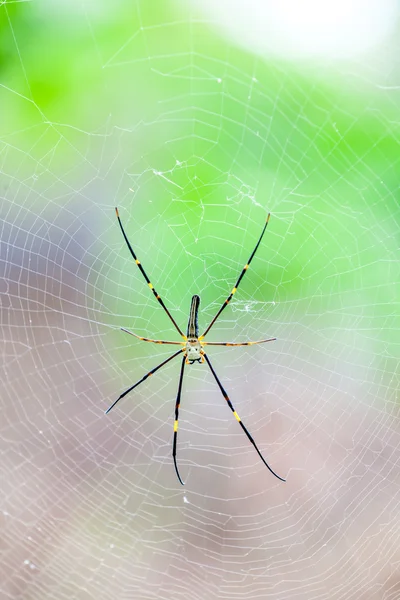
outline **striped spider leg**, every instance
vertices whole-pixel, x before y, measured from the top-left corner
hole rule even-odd
[[[247,270],[261,242],[270,218],[269,214],[257,243],[248,261],[244,267],[232,291],[206,329],[203,334],[199,336],[198,325],[198,314],[200,303],[200,298],[197,294],[192,296],[186,336],[181,330],[151,283],[140,262],[137,258],[130,244],[123,227],[117,208],[116,214],[124,238],[131,254],[151,290],[183,339],[182,341],[175,341],[159,340],[142,337],[124,328],[121,330],[143,341],[158,344],[175,345],[182,346],[179,350],[151,370],[138,381],[122,393],[107,410],[106,414],[124,397],[171,360],[183,353],[181,364],[179,380],[175,406],[173,445],[172,453],[175,469],[179,482],[183,485],[184,483],[180,475],[176,460],[177,450],[177,438],[179,419],[179,414],[185,365],[191,365],[197,362],[201,364],[206,362],[221,392],[234,416],[266,467],[278,480],[285,481],[269,465],[264,458],[251,435],[247,429],[233,406],[212,365],[208,356],[204,350],[204,346],[249,346],[273,341],[277,338],[269,338],[256,341],[234,342],[206,342],[204,339],[222,312],[229,303],[237,290],[243,277]]]

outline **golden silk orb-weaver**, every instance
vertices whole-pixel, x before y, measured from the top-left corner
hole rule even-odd
[[[261,459],[270,472],[281,481],[286,481],[272,470],[262,455],[253,438],[243,423],[218,377],[205,350],[205,346],[247,346],[274,341],[276,337],[257,341],[233,342],[208,342],[204,339],[220,315],[229,303],[236,292],[262,240],[270,218],[269,213],[260,236],[253,251],[243,269],[233,289],[202,335],[198,336],[198,314],[200,302],[200,298],[197,294],[192,296],[186,336],[182,331],[172,316],[152,284],[131,246],[124,229],[117,208],[115,208],[117,219],[126,243],[133,258],[154,295],[172,322],[174,326],[182,338],[182,341],[168,341],[151,339],[139,336],[124,328],[120,329],[142,341],[159,344],[177,345],[181,347],[178,351],[155,367],[134,384],[122,393],[107,410],[106,415],[124,397],[171,360],[183,353],[175,407],[173,446],[172,454],[176,473],[180,483],[184,484],[178,469],[176,457],[177,451],[177,440],[179,413],[183,378],[185,365],[191,365],[196,362],[201,363],[206,362],[221,392],[233,414]]]

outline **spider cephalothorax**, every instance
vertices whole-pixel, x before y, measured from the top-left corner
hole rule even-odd
[[[185,348],[186,360],[186,364],[192,364],[196,362],[204,363],[205,361],[201,343],[196,339],[190,338],[186,343]]]
[[[275,340],[275,337],[257,341],[235,342],[207,342],[203,340],[219,316],[232,299],[259,246],[269,221],[270,213],[268,215],[261,234],[255,247],[230,294],[223,304],[202,335],[198,336],[198,314],[200,302],[200,298],[197,294],[192,297],[186,337],[183,333],[165,305],[163,301],[152,285],[140,262],[137,258],[132,248],[122,225],[117,208],[116,214],[124,238],[131,254],[152,292],[167,314],[182,338],[182,341],[172,341],[158,340],[142,337],[126,329],[122,328],[126,332],[143,341],[160,344],[181,345],[180,349],[146,374],[137,382],[122,393],[106,411],[107,413],[126,395],[159,369],[174,358],[183,353],[177,394],[175,406],[173,449],[172,453],[176,472],[179,481],[183,484],[178,468],[176,458],[178,424],[180,403],[184,370],[185,364],[204,363],[206,361],[221,392],[233,414],[265,465],[273,475],[282,481],[286,481],[274,472],[263,457],[254,440],[250,434],[233,406],[214,369],[207,354],[204,350],[204,346],[246,346],[268,342]]]

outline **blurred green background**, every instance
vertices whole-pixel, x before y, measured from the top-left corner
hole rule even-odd
[[[5,598],[308,598],[389,598],[398,559],[398,489],[399,191],[398,25],[368,53],[337,59],[325,55],[297,60],[272,51],[258,55],[240,39],[232,39],[200,2],[118,1],[114,3],[6,2],[0,5],[1,290],[2,374],[4,509],[3,593]],[[266,236],[237,295],[210,334],[210,339],[231,341],[278,336],[267,348],[215,350],[212,363],[272,468],[289,479],[283,487],[267,473],[230,414],[205,368],[194,368],[187,374],[181,416],[178,460],[187,483],[183,491],[175,479],[171,458],[172,418],[179,366],[170,366],[106,417],[103,412],[116,396],[167,356],[164,348],[139,343],[120,331],[120,326],[157,339],[176,339],[175,331],[152,296],[132,260],[115,219],[117,205],[128,236],[156,288],[184,329],[192,294],[201,294],[200,328],[205,327],[229,293],[258,238],[268,212],[272,214]],[[363,596],[376,585],[383,595]]]

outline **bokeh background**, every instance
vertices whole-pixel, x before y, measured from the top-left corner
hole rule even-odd
[[[0,4],[1,374],[1,520],[0,591],[3,599],[268,599],[400,599],[400,557],[399,286],[400,80],[398,3],[393,0],[315,3],[230,2],[138,0],[49,2],[31,1]],[[212,340],[234,341],[277,336],[276,342],[260,347],[211,349],[212,362],[237,409],[271,466],[288,481],[282,484],[266,470],[227,407],[205,365],[187,368],[180,417],[178,459],[185,488],[176,480],[171,455],[173,412],[180,362],[171,362],[105,416],[104,411],[121,392],[167,356],[169,348],[142,343],[120,331],[123,326],[145,336],[176,340],[174,328],[152,296],[130,256],[114,216],[117,205],[128,236],[157,289],[183,329],[186,325],[191,294],[201,294],[200,327],[205,327],[225,299],[258,238],[268,211],[272,216],[265,238],[238,292],[210,334]]]

